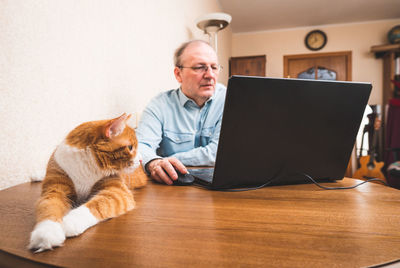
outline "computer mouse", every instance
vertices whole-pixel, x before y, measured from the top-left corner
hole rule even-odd
[[[195,179],[190,173],[183,174],[176,170],[176,171],[178,175],[178,179],[174,181],[173,179],[173,185],[180,186],[184,186],[193,184]]]

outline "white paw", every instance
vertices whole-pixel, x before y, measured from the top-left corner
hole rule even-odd
[[[63,219],[63,228],[66,236],[69,237],[77,236],[81,234],[87,229],[92,226],[98,223],[99,221],[90,211],[86,206],[81,206],[77,208],[70,211]]]
[[[32,250],[36,253],[46,250],[53,249],[53,247],[57,247],[61,246],[65,240],[65,235],[62,227],[60,223],[49,220],[44,220],[46,221],[39,222],[35,227],[31,234],[30,243],[28,248]]]

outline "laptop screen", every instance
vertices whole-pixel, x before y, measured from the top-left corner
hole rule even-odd
[[[363,83],[253,77],[234,76],[229,79],[220,137],[212,186],[216,188],[228,188],[258,186],[274,179],[273,184],[289,184],[306,182],[306,178],[298,173],[305,173],[316,179],[324,179],[335,180],[342,179],[349,161],[361,119],[371,91],[371,84]]]

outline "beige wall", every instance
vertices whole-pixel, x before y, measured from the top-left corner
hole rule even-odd
[[[158,93],[178,86],[173,75],[172,53],[179,44],[190,39],[208,39],[196,26],[194,20],[205,13],[221,11],[217,0],[113,0],[86,0],[74,1],[52,0],[2,0],[0,4],[0,118],[1,125],[0,138],[0,189],[31,180],[32,176],[42,176],[48,159],[55,147],[73,127],[85,121],[114,117],[124,112],[140,113],[151,98]],[[273,77],[283,77],[283,55],[310,53],[303,45],[304,37],[308,31],[317,27],[252,33],[232,34],[230,27],[218,34],[219,55],[221,63],[225,68],[219,79],[225,85],[228,78],[228,61],[230,56],[267,54],[267,75]],[[385,43],[385,36],[390,27],[399,24],[400,19],[365,23],[318,27],[328,33],[328,44],[321,52],[353,50],[353,80],[370,81],[375,85],[370,103],[376,103],[381,101],[382,62],[368,52],[372,45]]]
[[[152,96],[162,91],[178,87],[173,75],[173,52],[179,44],[190,39],[208,39],[193,23],[197,17],[206,13],[221,11],[217,0],[112,0],[87,0],[73,1],[51,0],[2,0],[0,4],[0,118],[1,125],[0,138],[0,189],[31,180],[31,176],[41,176],[44,172],[47,161],[55,147],[73,127],[85,121],[114,117],[124,112],[141,112]],[[224,66],[228,66],[228,58],[231,53],[231,31],[229,27],[219,34],[220,61]],[[220,81],[226,84],[227,72],[221,75]]]
[[[266,71],[268,77],[283,77],[283,55],[314,53],[332,52],[352,50],[352,81],[372,82],[373,88],[369,103],[374,104],[381,103],[382,97],[382,59],[375,59],[373,54],[369,52],[371,46],[383,44],[387,43],[386,34],[392,27],[400,23],[400,19],[395,20],[374,21],[362,23],[335,25],[279,30],[281,31],[271,31],[233,34],[232,41],[232,56],[267,55],[267,62]],[[327,45],[321,50],[317,52],[313,52],[307,49],[304,44],[304,38],[309,31],[314,29],[321,29],[327,34],[328,38]]]

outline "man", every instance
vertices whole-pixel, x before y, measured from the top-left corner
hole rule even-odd
[[[218,74],[221,68],[214,50],[208,43],[200,40],[195,40],[183,44],[176,50],[174,59],[175,63],[174,73],[177,80],[180,84],[180,88],[162,93],[155,97],[144,110],[137,131],[137,135],[139,142],[139,149],[143,158],[143,166],[154,180],[171,185],[178,177],[177,171],[183,174],[187,173],[186,166],[214,166],[219,136],[223,109],[226,91],[225,87],[217,83]]]

